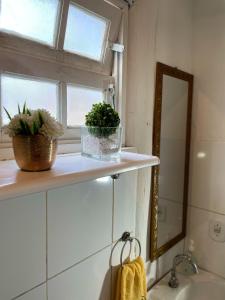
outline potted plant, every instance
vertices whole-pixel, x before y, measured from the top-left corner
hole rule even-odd
[[[13,118],[6,109],[5,110],[9,119],[9,124],[3,127],[4,132],[9,135],[12,139],[15,160],[20,168],[25,171],[41,171],[50,169],[55,161],[57,149],[57,138],[63,134],[63,126],[53,118],[48,111],[43,109],[31,110],[24,103],[22,110],[18,104],[18,113]]]
[[[120,119],[118,114],[110,104],[103,103],[93,104],[92,110],[86,115],[86,121],[85,123],[86,127],[82,127],[81,130],[82,154],[93,157],[99,159],[107,160],[118,157],[118,153],[120,152],[121,148],[121,143],[122,129],[123,128],[119,127],[120,123]]]

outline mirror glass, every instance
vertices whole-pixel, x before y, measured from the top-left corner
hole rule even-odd
[[[163,75],[162,103],[161,120],[160,149],[159,189],[158,208],[158,235],[157,246],[160,247],[179,234],[182,230],[183,207],[184,179],[185,160],[186,140],[187,113],[188,103],[188,82],[183,80],[166,75]]]
[[[150,226],[151,238],[150,244],[151,248],[150,258],[152,262],[185,237],[186,233],[187,204],[188,194],[189,159],[190,153],[191,123],[192,96],[193,90],[193,75],[161,63],[157,63],[154,117],[153,144],[153,155],[160,157],[160,165],[152,168],[151,199],[151,222]]]

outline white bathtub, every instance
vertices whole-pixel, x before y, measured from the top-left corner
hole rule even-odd
[[[217,276],[207,272],[200,270],[198,275],[189,276],[185,276],[178,274],[180,284],[178,288],[173,289],[168,286],[169,274],[164,278],[150,291],[148,296],[148,300],[225,300],[225,280]]]

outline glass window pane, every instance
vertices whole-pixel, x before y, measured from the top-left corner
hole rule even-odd
[[[70,4],[69,9],[67,24],[65,39],[64,48],[65,50],[84,56],[88,57],[95,60],[101,60],[105,45],[104,42],[108,26],[108,21],[92,13],[74,5],[75,4]]]
[[[0,0],[1,9],[0,12],[0,30],[11,32],[15,34],[47,44],[54,46],[57,17],[59,6],[59,0]]]
[[[98,89],[89,88],[80,86],[68,85],[67,90],[67,125],[72,127],[73,126],[85,125],[85,116],[91,109],[93,104],[101,102],[103,102],[104,97],[103,92],[102,90]]]
[[[24,103],[26,101],[28,108],[35,109],[42,108],[47,109],[55,118],[57,115],[58,89],[57,83],[21,78],[13,76],[3,75],[1,77],[1,91],[2,107],[4,107],[9,111],[11,115],[17,114],[18,111],[17,106],[19,103],[21,107]],[[3,115],[2,114],[3,124],[7,124],[8,120],[7,116],[2,109]]]

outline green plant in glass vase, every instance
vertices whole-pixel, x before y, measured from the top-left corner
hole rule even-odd
[[[98,103],[93,105],[92,109],[86,116],[86,120],[85,125],[89,127],[89,132],[93,135],[100,138],[103,137],[107,137],[115,133],[120,123],[120,119],[118,114],[113,108],[110,104],[104,103]]]
[[[94,104],[90,112],[86,116],[86,120],[85,125],[87,126],[82,129],[82,153],[89,156],[102,159],[109,159],[117,155],[120,150],[121,146],[121,136],[122,128],[118,126],[120,125],[120,120],[119,115],[111,105],[106,103],[98,103]]]

